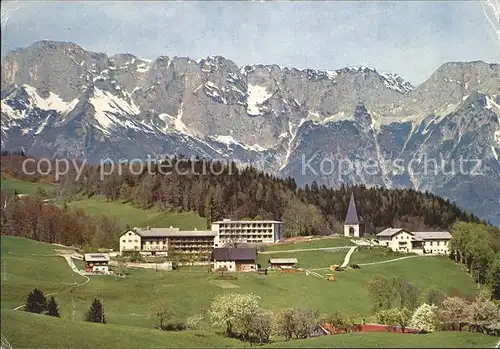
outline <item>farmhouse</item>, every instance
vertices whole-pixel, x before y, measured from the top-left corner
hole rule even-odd
[[[143,255],[156,256],[165,256],[169,253],[175,252],[185,256],[194,255],[200,260],[209,260],[211,252],[215,246],[215,239],[216,233],[212,231],[203,231],[199,230],[187,231],[182,231],[177,228],[153,228],[148,227],[144,228],[136,228],[130,229],[122,233],[120,237],[120,254],[136,251]]]
[[[270,269],[292,269],[296,268],[298,261],[296,258],[273,258],[268,261]]]
[[[89,253],[84,255],[85,267],[85,271],[91,273],[108,273],[109,271],[108,266],[110,259],[109,255],[104,253]]]
[[[355,201],[354,195],[352,192],[351,195],[345,220],[344,227],[344,236],[349,237],[363,237],[365,232],[364,228],[364,224],[362,218],[358,215],[356,206]]]
[[[449,241],[452,235],[448,232],[410,232],[404,229],[398,228],[389,228],[377,234],[379,245],[386,246],[397,252],[408,252],[420,254],[449,254]]]
[[[256,261],[257,255],[255,248],[215,248],[213,251],[212,256],[214,263],[214,270],[225,268],[229,271],[256,271],[257,269]]]
[[[238,243],[275,243],[283,238],[283,222],[277,221],[242,221],[233,221],[229,219],[225,219],[221,221],[217,221],[212,224],[211,228],[216,234],[216,247],[221,247],[227,244]]]

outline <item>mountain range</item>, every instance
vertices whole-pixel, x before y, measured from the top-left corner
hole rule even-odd
[[[252,165],[278,176],[292,176],[300,186],[314,182],[331,186],[362,184],[369,186],[406,187],[439,195],[500,226],[500,64],[489,64],[481,61],[444,63],[421,85],[415,86],[394,73],[383,73],[369,67],[348,67],[336,70],[300,69],[261,64],[241,67],[220,55],[198,60],[182,57],[162,56],[153,61],[126,54],[109,55],[87,51],[73,42],[40,41],[29,46],[6,53],[1,63],[1,146],[3,150],[23,148],[30,155],[54,158],[76,158],[98,163],[102,159],[143,159],[173,154],[232,160],[241,165]]]

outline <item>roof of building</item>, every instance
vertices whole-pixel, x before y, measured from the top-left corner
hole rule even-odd
[[[255,261],[257,257],[256,249],[252,248],[214,248],[212,255],[213,259],[217,261]]]
[[[438,239],[442,240],[451,239],[451,237],[452,237],[450,233],[446,231],[442,231],[444,232],[414,232],[413,234],[420,239],[425,240],[429,240]]]
[[[451,235],[448,231],[440,232],[410,232],[405,229],[401,228],[388,228],[375,235],[378,237],[391,237],[402,231],[412,235],[414,241],[421,241],[437,239],[442,240],[451,239]]]
[[[273,258],[269,260],[269,263],[274,264],[297,264],[298,262],[299,261],[295,258]]]
[[[209,230],[204,230],[182,231],[178,228],[172,228],[174,227],[166,228],[153,228],[147,227],[143,228],[139,228],[135,227],[137,228],[130,229],[121,234],[123,235],[129,231],[133,231],[142,237],[179,237],[202,236],[215,236],[216,232]]]
[[[384,230],[377,234],[376,235],[376,236],[381,237],[391,237],[400,232],[400,231],[404,231],[413,235],[413,233],[401,228],[388,228]]]
[[[359,224],[363,221],[362,220],[358,215],[355,203],[354,195],[352,192],[351,195],[347,212],[345,220],[345,224]]]
[[[229,223],[240,223],[244,224],[253,223],[283,223],[282,221],[268,220],[236,220],[224,219],[222,220],[213,222],[214,224]]]
[[[84,261],[92,262],[96,262],[109,261],[110,259],[109,254],[103,253],[86,253],[88,254],[84,254]]]

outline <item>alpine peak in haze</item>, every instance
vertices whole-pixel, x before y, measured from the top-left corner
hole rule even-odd
[[[252,164],[272,174],[294,177],[298,184],[317,183],[334,186],[357,183],[389,187],[408,187],[438,194],[496,224],[500,224],[500,65],[481,62],[452,62],[441,65],[422,85],[414,86],[399,76],[366,67],[348,67],[336,70],[295,69],[271,65],[255,65],[240,67],[224,57],[214,56],[199,60],[162,56],[153,61],[142,59],[130,54],[107,55],[87,51],[74,43],[43,41],[9,53],[2,57],[1,108],[1,149],[24,149],[34,156],[84,158],[93,163],[105,158],[129,159],[170,154],[195,155],[216,159],[231,159],[240,164]],[[367,170],[364,165],[348,173],[339,164],[368,163],[372,166]]]

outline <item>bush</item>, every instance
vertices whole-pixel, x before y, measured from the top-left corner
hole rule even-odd
[[[155,328],[160,329],[166,331],[183,331],[187,329],[187,325],[184,323],[169,323],[161,325],[156,325]]]

